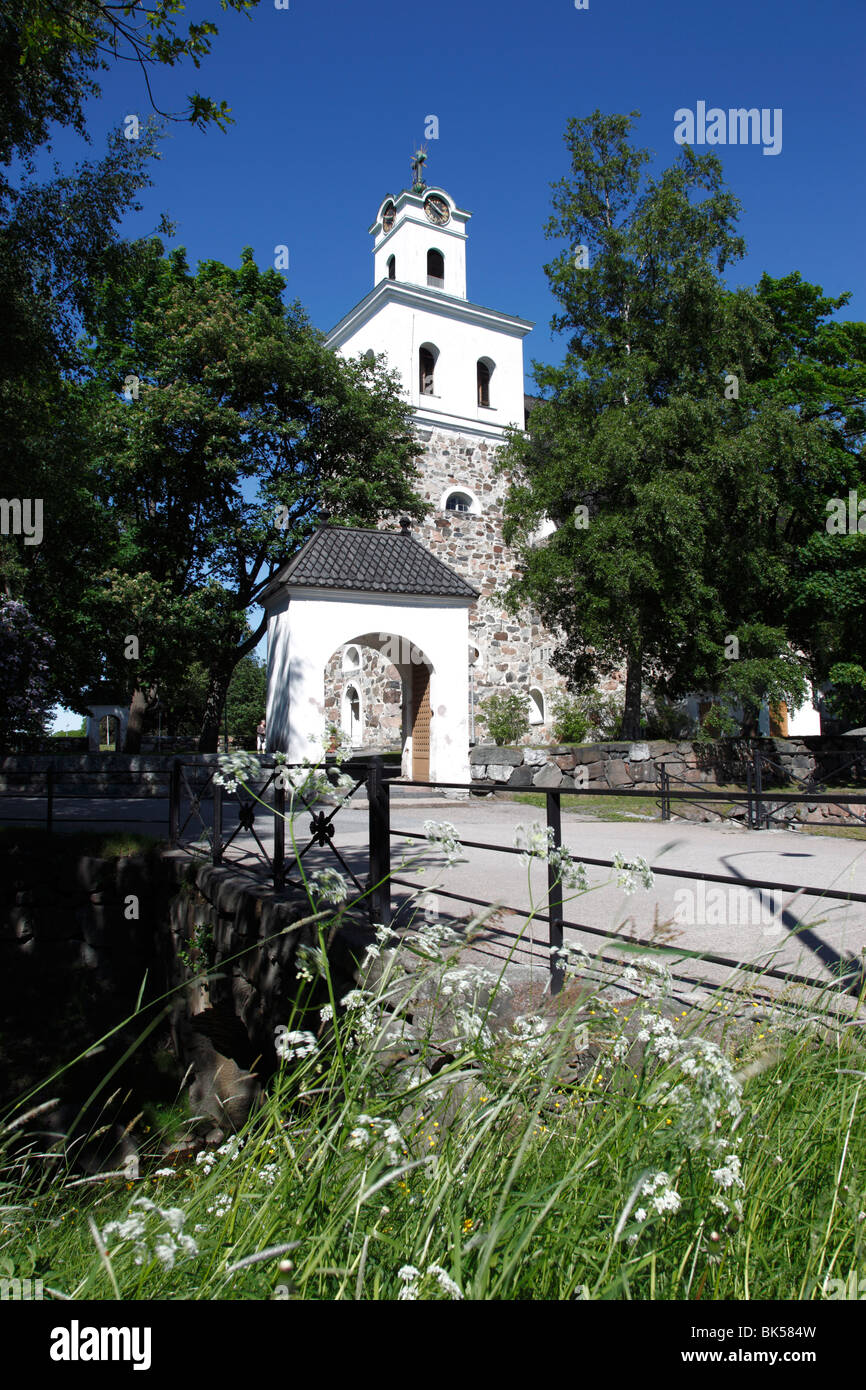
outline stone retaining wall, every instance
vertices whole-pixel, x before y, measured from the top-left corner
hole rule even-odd
[[[478,745],[470,751],[471,776],[474,781],[491,781],[511,790],[644,789],[650,794],[659,792],[659,765],[663,763],[671,779],[671,791],[735,785],[745,789],[747,771],[756,750],[776,766],[763,775],[764,786],[788,785],[793,793],[802,790],[800,782],[813,776],[835,779],[837,785],[861,788],[866,795],[866,738],[859,736],[815,736],[796,739],[777,738],[728,740],[707,746],[689,741],[614,742],[534,748]],[[782,799],[763,799],[779,811],[773,823],[803,822],[857,824],[866,807],[847,809],[844,805],[802,804],[784,809]],[[674,802],[671,809],[675,816],[712,821],[719,817],[694,805]],[[732,808],[730,819],[744,819],[745,805]]]
[[[111,1112],[102,1150],[81,1152],[82,1166],[90,1172],[128,1157],[129,1143],[122,1134],[142,1096],[172,1103],[186,1073],[191,1114],[202,1117],[199,1133],[218,1128],[224,1133],[242,1123],[261,1094],[262,1083],[276,1067],[275,1028],[280,1025],[318,1030],[318,1009],[329,1000],[324,982],[306,1001],[307,1013],[291,1015],[299,984],[294,967],[299,945],[317,945],[306,893],[292,888],[280,894],[246,874],[191,859],[177,851],[110,860],[52,854],[49,873],[38,846],[5,844],[0,855],[0,962],[4,1025],[0,1042],[0,1093],[9,1099],[22,1094],[79,1056],[84,1058],[51,1084],[58,1105],[38,1122],[58,1134],[66,1133],[82,1105],[128,1049],[130,1054],[111,1084],[129,1090],[131,1111]],[[346,913],[328,949],[334,986],[340,997],[356,985],[357,962],[372,937],[366,915]],[[147,1030],[160,1008],[146,1009],[171,991],[168,1015],[151,1035]],[[135,1009],[140,990],[145,1011],[110,1035]],[[215,972],[205,985],[189,983],[195,973]]]
[[[14,754],[0,757],[0,792],[9,795],[41,795],[47,784],[46,772],[54,766],[54,790],[56,795],[81,795],[88,793],[100,797],[168,797],[170,770],[174,754],[71,754],[53,758],[46,754]],[[183,754],[183,764],[199,767],[216,766],[219,754]]]

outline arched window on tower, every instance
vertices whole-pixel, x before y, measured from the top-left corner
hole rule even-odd
[[[434,382],[435,358],[434,353],[429,346],[422,346],[419,351],[419,391],[421,395],[433,396],[434,392]]]
[[[490,407],[490,391],[491,363],[486,359],[479,359],[476,364],[477,382],[477,395],[478,405],[484,407]]]
[[[388,280],[395,280],[396,276],[396,265],[395,256],[391,255],[388,259],[387,264]]]
[[[471,512],[472,500],[468,494],[458,491],[454,491],[449,494],[446,500],[445,509],[450,511],[465,512]]]
[[[529,691],[528,707],[529,721],[531,725],[535,726],[544,724],[545,720],[544,697],[541,691],[536,688]]]
[[[441,252],[435,249],[430,249],[427,253],[427,281],[429,287],[444,288],[444,257]]]

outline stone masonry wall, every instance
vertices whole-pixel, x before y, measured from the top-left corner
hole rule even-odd
[[[475,781],[490,781],[512,790],[570,790],[645,789],[649,795],[659,791],[659,763],[664,765],[671,779],[671,789],[691,790],[727,785],[746,786],[746,770],[756,749],[776,767],[764,772],[764,785],[769,788],[787,784],[794,793],[805,789],[801,784],[814,776],[828,778],[835,785],[857,788],[860,795],[866,794],[866,737],[816,736],[792,739],[731,740],[709,746],[687,741],[616,742],[564,746],[513,748],[482,744],[470,750],[471,777]],[[866,813],[866,805],[846,809],[845,804],[806,803],[784,808],[784,799],[770,791],[763,794],[766,807],[774,812],[774,823],[859,824]],[[717,816],[692,804],[673,802],[673,814],[690,819],[714,821]],[[745,802],[731,809],[730,819],[744,819]]]
[[[421,493],[436,509],[414,532],[431,552],[462,575],[480,591],[479,601],[469,611],[470,645],[479,651],[473,670],[474,698],[476,707],[491,694],[512,689],[539,689],[544,697],[545,723],[533,726],[533,738],[540,739],[551,735],[550,704],[556,692],[564,687],[564,681],[549,664],[555,641],[532,609],[512,617],[497,596],[513,575],[517,556],[505,545],[502,534],[502,503],[505,491],[504,481],[493,474],[498,447],[493,443],[435,429],[426,443],[420,466],[423,478]],[[481,508],[480,514],[444,510],[440,503],[448,489],[464,489],[476,498]]]

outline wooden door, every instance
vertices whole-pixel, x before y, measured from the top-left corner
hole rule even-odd
[[[430,724],[431,716],[430,693],[430,670],[425,664],[413,664],[412,669],[412,708],[413,714],[412,737],[412,777],[416,780],[427,781],[430,776]]]
[[[771,737],[788,737],[788,711],[785,701],[769,705],[769,728]]]

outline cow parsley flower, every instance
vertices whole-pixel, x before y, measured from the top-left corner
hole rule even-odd
[[[712,1170],[713,1180],[721,1187],[726,1190],[736,1186],[742,1188],[744,1184],[741,1175],[741,1160],[737,1154],[729,1154],[724,1160],[721,1166]]]
[[[667,1172],[660,1170],[652,1174],[642,1185],[640,1194],[650,1197],[652,1205],[658,1213],[662,1214],[667,1211],[676,1212],[681,1208],[681,1197],[671,1185],[671,1180]]]
[[[268,1187],[273,1187],[277,1180],[279,1173],[279,1165],[275,1162],[266,1165],[258,1171],[258,1180]]]
[[[221,754],[218,758],[218,769],[213,772],[213,782],[224,787],[227,792],[236,791],[238,783],[247,784],[254,778],[259,778],[262,772],[260,760],[252,753],[240,751],[229,754]]]
[[[651,889],[654,884],[654,876],[648,861],[642,856],[637,856],[632,860],[626,860],[620,851],[613,855],[612,866],[617,871],[617,884],[627,895],[636,891],[641,886],[646,889]]]
[[[397,1278],[402,1281],[403,1285],[398,1294],[398,1301],[412,1301],[417,1299],[418,1285],[421,1275],[418,1269],[410,1265],[405,1265],[398,1271]]]
[[[194,1240],[183,1231],[186,1212],[180,1208],[162,1208],[146,1197],[137,1197],[131,1204],[136,1210],[130,1210],[124,1220],[109,1222],[102,1231],[102,1240],[106,1246],[128,1242],[132,1243],[134,1264],[141,1266],[155,1257],[165,1268],[172,1269],[179,1255],[190,1257],[199,1254]]]
[[[331,868],[326,868],[311,875],[309,881],[310,890],[315,896],[325,902],[336,904],[345,901],[348,897],[349,888],[346,879],[337,871]]]
[[[350,1148],[369,1150],[371,1157],[381,1156],[389,1165],[398,1162],[400,1152],[404,1146],[402,1136],[398,1127],[394,1122],[382,1117],[375,1117],[360,1113],[357,1118],[356,1124],[350,1133],[347,1143]]]
[[[441,1266],[434,1263],[427,1266],[425,1274],[412,1265],[405,1265],[398,1272],[397,1277],[404,1284],[398,1294],[398,1301],[414,1301],[418,1299],[421,1285],[426,1278],[434,1279],[439,1288],[453,1301],[462,1300],[464,1296],[458,1285]]]
[[[298,977],[310,983],[317,978],[327,978],[327,960],[324,951],[319,947],[302,944],[297,947],[294,962],[295,973]]]
[[[463,1300],[462,1292],[456,1283],[440,1265],[432,1264],[427,1267],[426,1275],[435,1277],[441,1289],[453,1300]]]
[[[521,863],[528,868],[536,858],[545,861],[555,848],[553,827],[543,827],[538,823],[528,825],[521,823],[514,828],[513,844],[516,849],[523,851],[521,855]]]
[[[438,822],[431,820],[426,820],[423,825],[423,831],[430,845],[441,850],[449,867],[461,861],[461,847],[457,831],[453,824],[446,822]]]

